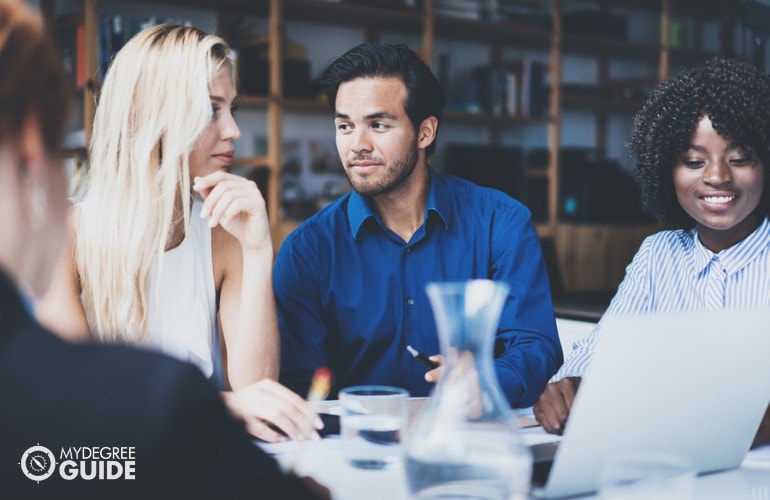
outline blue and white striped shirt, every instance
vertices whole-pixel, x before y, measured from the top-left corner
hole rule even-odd
[[[601,337],[605,320],[611,316],[721,308],[753,308],[770,306],[770,222],[766,219],[755,231],[741,242],[716,254],[705,248],[701,243],[695,230],[662,231],[646,238],[626,270],[626,275],[610,305],[600,321],[590,334],[573,345],[573,351],[550,382],[554,382],[566,377],[582,377],[590,361],[597,340]]]

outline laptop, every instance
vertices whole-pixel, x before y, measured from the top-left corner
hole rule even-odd
[[[562,439],[558,442],[532,446],[536,471],[548,472],[533,478],[534,493],[540,497],[560,497],[589,493],[596,490],[598,473],[603,459],[613,453],[644,451],[672,453],[689,458],[699,474],[738,467],[746,454],[770,401],[770,309],[758,310],[699,311],[607,318],[605,330],[579,389]]]

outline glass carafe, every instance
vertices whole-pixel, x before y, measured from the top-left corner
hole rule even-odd
[[[496,499],[527,498],[533,461],[530,451],[520,440],[516,420],[497,380],[493,362],[493,344],[502,308],[508,296],[509,285],[489,280],[473,280],[468,282],[427,284],[426,290],[432,306],[439,335],[440,347],[445,362],[443,375],[412,426],[406,453],[406,472],[411,493],[418,498],[467,498]]]

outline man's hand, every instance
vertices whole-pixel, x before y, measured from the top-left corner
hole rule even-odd
[[[425,381],[432,383],[437,383],[441,377],[443,373],[444,369],[444,361],[443,356],[438,354],[429,356],[429,359],[435,363],[437,363],[439,366],[425,373]]]
[[[579,377],[567,377],[557,382],[548,384],[536,403],[533,408],[536,419],[548,433],[557,434],[562,434],[578,388],[581,378]]]

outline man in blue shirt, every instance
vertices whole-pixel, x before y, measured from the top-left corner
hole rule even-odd
[[[426,367],[412,358],[405,346],[410,345],[425,353],[438,353],[438,340],[431,307],[424,289],[428,282],[487,278],[506,282],[512,287],[500,321],[494,350],[497,378],[511,405],[530,406],[563,360],[539,240],[526,207],[501,192],[432,171],[426,161],[433,151],[444,104],[443,90],[429,68],[415,53],[403,46],[362,44],[330,63],[321,82],[335,115],[336,141],[343,167],[354,190],[304,222],[282,245],[273,271],[282,343],[281,382],[305,395],[315,369],[327,365],[335,375],[331,396],[345,386],[364,384],[386,384],[407,388],[413,396],[428,396],[441,368],[426,375]]]

